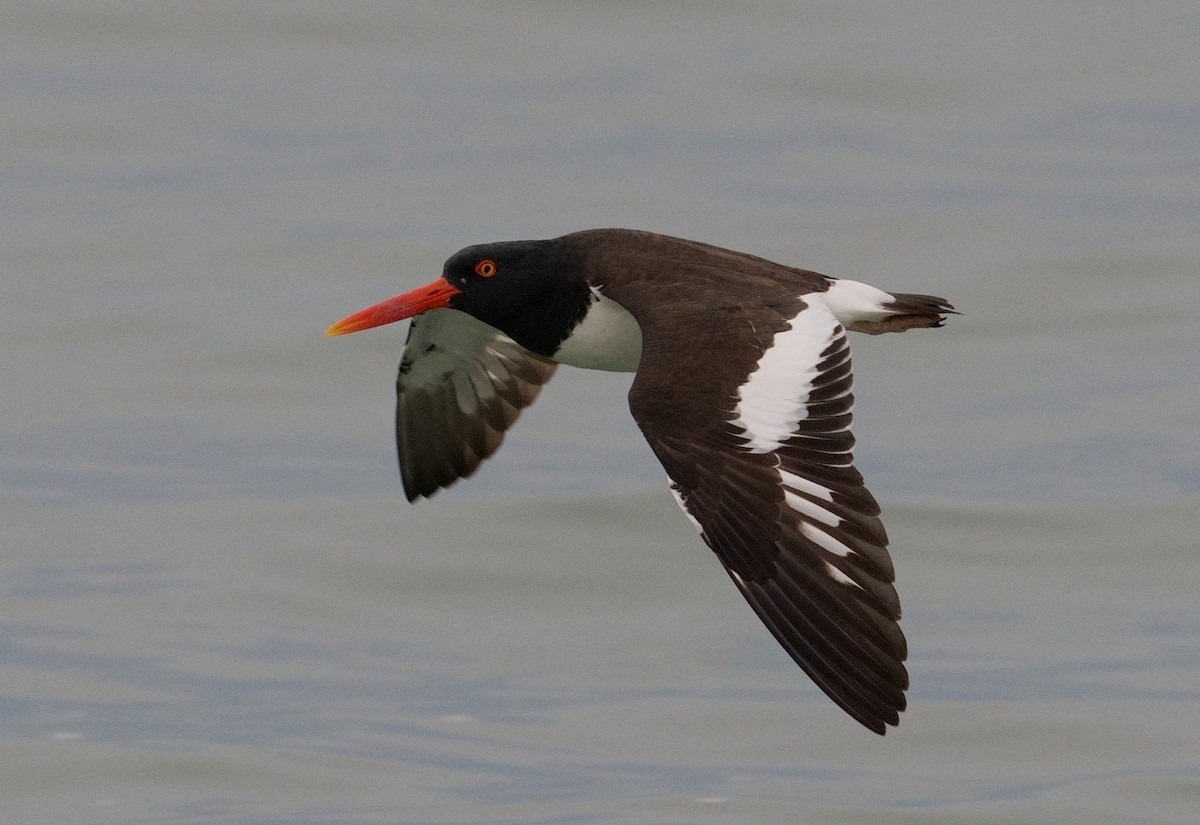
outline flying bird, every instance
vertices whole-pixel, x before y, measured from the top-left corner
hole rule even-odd
[[[890,292],[703,243],[633,229],[593,229],[544,240],[511,241],[468,246],[447,259],[440,279],[375,305],[330,326],[328,334],[339,335],[412,318],[397,381],[396,434],[402,481],[410,502],[471,475],[496,450],[522,410],[532,403],[559,364],[636,373],[628,397],[631,413],[667,474],[670,491],[752,608],[787,652],[826,694],[862,725],[880,734],[899,721],[909,681],[894,570],[879,507],[852,462],[852,372],[847,330],[874,334],[941,325],[954,308],[941,297]]]

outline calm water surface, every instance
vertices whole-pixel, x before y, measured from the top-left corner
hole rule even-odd
[[[0,139],[3,390],[0,405],[0,821],[18,823],[1193,823],[1200,808],[1200,392],[1195,376],[1200,283],[1200,17],[1193,3],[848,6],[688,4],[204,4],[2,3]],[[562,370],[495,461],[468,484],[415,508],[403,503],[390,445],[391,387],[403,329],[327,341],[320,331],[345,313],[430,279],[451,251],[477,241],[552,235],[611,224],[689,236],[899,290],[943,293],[965,312],[944,329],[855,340],[860,464],[886,511],[912,646],[911,710],[885,739],[863,731],[820,694],[773,643],[678,512],[623,403],[629,377]]]

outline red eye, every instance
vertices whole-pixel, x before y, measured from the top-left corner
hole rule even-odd
[[[489,278],[493,276],[497,273],[497,266],[493,260],[485,259],[478,262],[474,268],[474,272],[478,275],[485,278]]]

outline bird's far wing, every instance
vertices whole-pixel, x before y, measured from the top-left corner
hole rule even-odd
[[[668,475],[673,493],[754,610],[792,657],[831,698],[862,724],[881,735],[905,707],[907,645],[898,623],[900,607],[878,506],[852,463],[851,409],[853,402],[850,352],[845,332],[818,296],[805,296],[808,304],[793,319],[780,319],[771,337],[751,323],[725,325],[720,334],[728,352],[749,351],[753,357],[740,364],[716,365],[699,383],[681,388],[677,367],[681,354],[661,351],[648,333],[640,369],[630,394],[631,410]]]
[[[397,377],[396,433],[399,462],[405,492],[409,501],[428,496],[470,475],[499,448],[505,434],[525,408],[533,402],[556,368],[556,363],[522,348],[506,335],[461,312],[441,308],[413,319]]]

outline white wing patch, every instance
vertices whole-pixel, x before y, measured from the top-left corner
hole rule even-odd
[[[826,572],[833,580],[841,584],[857,587],[861,590],[865,589],[855,581],[840,570],[828,562],[824,563]]]
[[[785,488],[784,493],[785,503],[795,511],[806,517],[828,526],[835,527],[841,523],[840,517],[808,499],[798,495]]]
[[[776,333],[746,381],[738,388],[734,422],[747,432],[749,452],[768,453],[775,451],[790,437],[807,414],[805,407],[822,355],[835,333],[839,322],[818,293],[802,296],[808,305],[791,321],[786,329]]]
[[[841,518],[830,510],[798,493],[802,493],[829,502],[833,500],[832,491],[808,479],[779,468],[777,470],[783,487],[785,503],[795,511],[808,518],[831,527],[836,527],[842,522]]]
[[[819,546],[831,553],[844,558],[855,552],[849,547],[824,531],[806,522],[801,522],[799,528],[801,534]]]
[[[781,469],[780,474],[781,480],[785,486],[793,490],[817,497],[826,501],[833,502],[832,491],[806,478]]]

